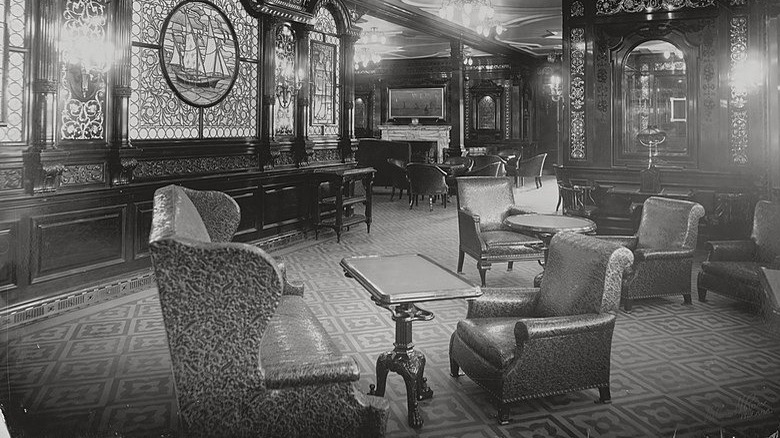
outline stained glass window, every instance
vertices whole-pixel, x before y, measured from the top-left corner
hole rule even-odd
[[[289,136],[293,135],[294,96],[293,92],[296,85],[295,60],[295,38],[291,27],[286,23],[277,27],[275,38],[275,67],[276,101],[274,117],[274,135],[279,136]]]
[[[323,7],[316,13],[315,28],[310,37],[310,58],[312,85],[310,90],[311,104],[311,118],[308,129],[309,135],[318,136],[337,136],[339,132],[339,113],[338,106],[341,94],[341,79],[339,69],[341,52],[337,26],[334,16],[327,8]]]
[[[477,107],[477,129],[496,130],[496,104],[495,99],[491,96],[485,95],[479,101]]]
[[[259,31],[257,20],[249,16],[239,2],[229,0],[187,1],[195,6],[199,4],[218,9],[225,15],[235,31],[237,40],[241,42],[238,55],[238,73],[235,84],[220,102],[208,108],[197,108],[182,101],[168,85],[161,69],[159,58],[162,26],[166,18],[176,6],[182,3],[177,0],[133,0],[131,78],[131,89],[129,125],[131,139],[197,138],[251,137],[257,135],[259,103],[259,92],[258,85],[260,72],[258,43]]]
[[[2,33],[0,39],[0,143],[20,143],[26,140],[25,117],[27,104],[26,99],[25,66],[27,62],[26,57],[28,50],[25,37],[26,29],[26,20],[28,2],[24,0],[18,0],[7,2],[0,0],[0,29]]]
[[[60,138],[66,140],[97,140],[105,138],[106,77],[109,61],[110,48],[107,43],[107,12],[105,2],[96,0],[69,0],[64,3],[62,15],[63,20],[61,37],[60,82],[60,121],[59,130]]]

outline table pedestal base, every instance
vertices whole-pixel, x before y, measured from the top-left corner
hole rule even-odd
[[[423,376],[426,360],[424,354],[415,350],[401,353],[394,351],[384,353],[379,356],[376,364],[377,386],[371,385],[369,395],[384,396],[388,372],[392,371],[402,376],[406,385],[408,410],[408,422],[410,427],[417,428],[421,427],[423,423],[418,406],[418,401],[432,398],[434,392],[427,386],[427,379]]]

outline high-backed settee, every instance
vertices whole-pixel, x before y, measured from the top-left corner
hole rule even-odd
[[[150,246],[171,358],[180,418],[185,436],[340,437],[384,436],[389,408],[386,400],[363,394],[358,388],[359,370],[354,358],[343,356],[303,300],[303,287],[294,287],[285,281],[283,269],[265,252],[253,245],[229,242],[239,223],[240,211],[235,201],[224,193],[213,191],[196,191],[173,185],[156,190]]]
[[[403,142],[365,138],[359,140],[358,149],[356,153],[356,160],[359,167],[373,167],[377,171],[374,176],[374,186],[392,186],[392,170],[391,166],[387,161],[388,157],[400,160],[406,163],[411,162],[411,145],[407,142]]]

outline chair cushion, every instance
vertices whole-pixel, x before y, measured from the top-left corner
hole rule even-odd
[[[511,231],[498,230],[494,231],[481,232],[481,235],[487,246],[485,254],[488,258],[493,257],[517,255],[530,255],[536,253],[542,253],[540,240],[523,234]]]
[[[759,272],[760,264],[753,262],[720,262],[704,261],[701,266],[702,271],[708,274],[719,277],[731,278],[757,287],[759,284]]]
[[[514,328],[519,319],[515,318],[473,318],[459,321],[456,330],[461,339],[480,356],[497,368],[503,369],[514,359],[516,351]]]

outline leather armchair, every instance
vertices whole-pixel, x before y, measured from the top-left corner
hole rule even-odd
[[[542,153],[527,159],[517,161],[516,166],[507,166],[507,176],[514,178],[516,187],[519,179],[520,184],[524,186],[524,177],[533,177],[535,180],[537,189],[543,186],[541,178],[544,164],[547,155],[546,153]]]
[[[697,280],[698,298],[704,303],[708,290],[727,297],[745,302],[757,307],[763,303],[759,277],[760,268],[780,269],[780,204],[763,200],[757,202],[754,209],[753,224],[750,239],[740,240],[710,241],[706,243],[708,250],[708,259],[702,263]]]
[[[515,204],[511,180],[507,178],[485,177],[458,177],[458,202],[459,254],[457,272],[462,272],[464,255],[467,254],[476,260],[482,286],[485,286],[486,273],[495,262],[507,262],[510,271],[514,261],[543,260],[544,254],[541,240],[509,229],[503,222],[509,215],[533,213],[523,209]]]
[[[383,140],[371,138],[361,138],[358,143],[358,147],[355,157],[359,167],[373,167],[376,171],[374,178],[373,185],[386,187],[392,185],[392,170],[386,159],[393,158],[406,162],[411,162],[412,150],[411,145],[407,142]]]
[[[497,155],[476,155],[468,157],[473,161],[472,169],[482,168],[490,164],[501,162],[506,162],[503,158]]]
[[[556,234],[551,241],[548,260],[540,288],[507,288],[483,289],[483,296],[468,302],[467,319],[458,322],[449,347],[451,375],[458,378],[460,368],[476,383],[488,392],[497,403],[499,420],[503,425],[509,421],[508,403],[598,387],[601,402],[609,402],[611,344],[623,278],[634,260],[631,251],[620,245],[584,235],[564,232]]]
[[[429,202],[429,210],[432,211],[433,207],[433,198],[436,196],[442,196],[444,206],[446,209],[448,188],[446,181],[446,173],[440,168],[433,164],[413,163],[409,163],[406,168],[407,176],[409,181],[410,205],[410,210],[413,206],[413,204],[417,199],[418,195],[428,196]]]
[[[611,240],[626,246],[634,252],[634,271],[632,279],[622,293],[622,300],[625,311],[630,312],[632,307],[632,299],[676,295],[682,295],[686,304],[691,304],[691,277],[693,258],[697,240],[699,220],[704,216],[704,209],[700,204],[688,201],[658,197],[650,197],[644,201],[638,231],[634,236],[599,236],[599,238]]]
[[[234,200],[224,193],[212,191],[196,191],[170,185],[155,191],[150,247],[171,359],[179,413],[185,436],[258,436],[279,437],[384,436],[389,407],[385,400],[363,394],[358,387],[359,369],[354,359],[341,354],[304,301],[302,287],[287,286],[282,268],[268,254],[253,245],[229,242],[239,223],[240,211]]]

